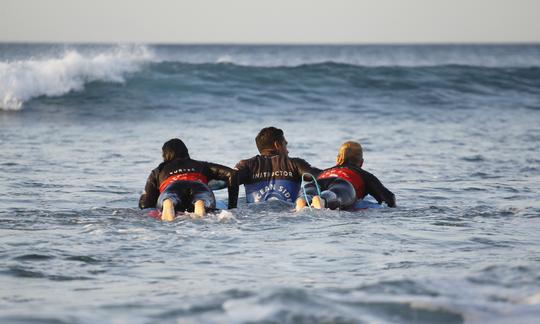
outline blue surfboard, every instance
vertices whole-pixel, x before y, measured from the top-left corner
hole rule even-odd
[[[384,206],[380,204],[372,197],[368,195],[364,199],[358,200],[356,202],[351,209],[354,211],[364,210],[369,209],[373,209],[384,208]]]

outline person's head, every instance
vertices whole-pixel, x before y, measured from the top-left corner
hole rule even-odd
[[[167,162],[179,158],[189,158],[188,150],[186,146],[183,141],[177,138],[174,138],[166,142],[165,142],[162,148],[162,154],[164,162]]]
[[[288,154],[287,146],[287,142],[285,139],[284,134],[282,130],[274,127],[268,127],[261,129],[255,139],[257,147],[260,153],[263,153],[263,151],[275,151],[281,154]]]
[[[356,165],[361,167],[364,161],[363,158],[363,152],[362,147],[359,143],[352,141],[347,141],[340,146],[336,161],[337,165],[348,164]]]

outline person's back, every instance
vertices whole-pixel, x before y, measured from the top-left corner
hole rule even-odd
[[[317,179],[320,180],[334,178],[341,178],[351,183],[355,190],[356,199],[364,199],[368,194],[377,200],[378,203],[386,202],[389,207],[395,207],[395,195],[382,184],[377,177],[361,168],[361,166],[345,163],[323,170]]]
[[[232,168],[229,173],[223,166],[208,162],[200,161],[189,158],[182,158],[162,163],[152,171],[148,179],[144,194],[140,197],[139,208],[152,208],[156,207],[157,199],[160,193],[169,185],[175,181],[194,181],[208,184],[209,179],[217,179],[225,181],[227,183],[234,183],[232,178],[234,175]],[[229,208],[235,208],[236,206],[234,195],[230,200],[231,203]]]
[[[260,154],[249,159],[241,160],[236,166],[238,173],[239,184],[244,184],[246,192],[246,199],[248,203],[259,202],[276,199],[290,202],[294,202],[297,196],[300,186],[301,178],[303,173],[311,173],[316,175],[321,171],[313,167],[303,159],[288,157],[287,142],[284,137],[282,130],[272,127],[268,127],[261,130],[256,138],[256,143]]]
[[[209,180],[223,180],[227,185],[229,197],[229,208],[236,208],[238,193],[238,184],[236,171],[223,165],[190,159],[187,148],[180,139],[172,139],[163,145],[163,162],[150,173],[145,186],[145,190],[139,201],[139,208],[156,208],[165,210],[163,218],[171,221],[174,217],[174,210],[187,210],[194,207],[197,215],[202,216],[207,208],[215,208],[215,198],[208,184]]]
[[[363,162],[364,163],[362,146],[358,142],[348,141],[341,145],[338,154],[335,166],[324,170],[317,176],[318,188],[314,183],[310,183],[303,188],[305,194],[304,197],[299,197],[296,202],[296,210],[300,211],[308,204],[318,209],[326,207],[333,209],[346,209],[352,207],[355,203],[357,199],[362,199],[369,194],[380,204],[384,202],[390,207],[396,207],[395,195],[389,190],[372,174],[362,169]]]

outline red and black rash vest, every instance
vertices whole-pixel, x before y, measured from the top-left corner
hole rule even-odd
[[[352,184],[356,192],[357,199],[362,199],[368,194],[375,198],[379,203],[386,202],[389,207],[395,207],[395,195],[385,187],[382,184],[374,175],[357,166],[344,164],[345,165],[337,165],[321,172],[317,178],[317,179],[336,178],[344,179]]]
[[[297,158],[290,158],[284,154],[270,153],[272,154],[257,155],[249,159],[243,160],[237,163],[236,168],[238,171],[239,184],[244,184],[246,195],[246,199],[248,203],[259,202],[276,199],[291,202],[295,201],[300,188],[301,178],[303,173],[310,173],[315,176],[321,172],[321,170],[313,167],[303,159]]]
[[[195,181],[207,184],[211,180],[221,180],[227,182],[228,194],[228,208],[236,208],[238,196],[238,180],[236,171],[232,169],[222,165],[185,158],[174,159],[174,160],[162,163],[150,173],[145,186],[145,191],[139,200],[139,206],[141,209],[148,208],[153,208],[157,205],[157,200],[161,192],[170,184],[176,181]]]

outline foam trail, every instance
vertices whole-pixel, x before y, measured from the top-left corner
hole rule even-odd
[[[94,81],[117,82],[124,82],[126,73],[136,72],[140,67],[142,63],[153,60],[154,55],[146,46],[121,46],[107,52],[91,55],[83,55],[75,50],[70,50],[64,53],[62,57],[43,60],[37,60],[33,59],[9,62],[0,62],[0,109],[7,110],[20,110],[25,102],[39,96],[59,96],[69,92],[83,90],[85,84]]]

